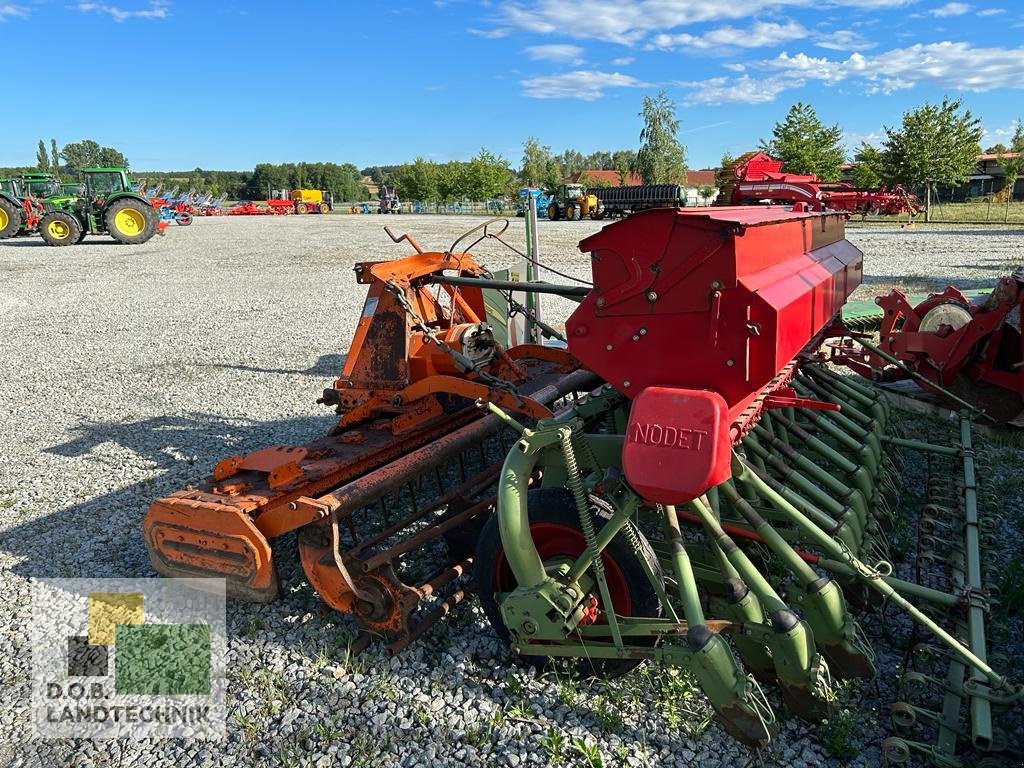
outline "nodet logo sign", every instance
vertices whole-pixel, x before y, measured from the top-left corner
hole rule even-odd
[[[32,714],[36,736],[44,738],[180,738],[215,739],[224,738],[225,652],[225,598],[223,580],[159,579],[54,579],[33,581],[30,632],[32,647]]]

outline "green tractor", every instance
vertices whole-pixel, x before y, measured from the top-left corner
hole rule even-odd
[[[19,179],[10,178],[0,178],[0,239],[6,239],[14,236],[22,230],[24,222],[24,202],[25,194]]]
[[[81,242],[87,234],[108,234],[122,244],[143,244],[166,227],[148,199],[135,191],[125,168],[115,167],[86,168],[83,172],[83,188],[80,195],[52,197],[46,200],[47,211],[41,218],[39,224],[40,233],[46,243],[52,246],[65,246]]]

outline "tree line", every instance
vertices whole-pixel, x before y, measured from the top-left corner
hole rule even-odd
[[[622,185],[633,172],[646,183],[684,183],[687,174],[686,150],[677,137],[680,125],[675,105],[663,90],[654,96],[643,96],[638,148],[584,153],[569,147],[558,154],[531,135],[524,142],[519,167],[484,147],[468,161],[437,162],[419,157],[403,164],[359,169],[351,163],[260,163],[251,172],[203,170],[136,173],[141,178],[234,199],[263,199],[279,191],[297,188],[328,189],[338,201],[367,199],[370,193],[362,179],[368,177],[376,184],[392,184],[403,199],[426,201],[483,200],[513,195],[520,186],[538,186],[552,190],[573,174],[588,170],[615,170]],[[863,141],[853,154],[852,180],[859,187],[901,184],[911,189],[932,188],[935,184],[954,185],[966,180],[974,169],[983,133],[979,119],[957,99],[944,98],[940,104],[928,102],[903,114],[900,126],[884,127],[884,136],[877,146]],[[773,128],[770,138],[760,140],[759,148],[782,162],[787,173],[814,174],[824,181],[836,181],[847,158],[840,124],[825,125],[811,105],[798,101]],[[62,176],[93,165],[127,166],[129,160],[119,151],[88,139],[64,145],[62,150],[52,138],[49,145],[39,140],[36,168],[0,168],[0,174],[10,175],[29,170],[45,170]],[[1019,157],[1000,157],[1009,189],[1024,170],[1024,127],[1019,123],[1009,145],[998,144],[988,149],[996,154],[1021,153]],[[737,160],[728,154],[722,156],[720,169],[729,169]],[[589,186],[601,184],[591,179]]]
[[[877,146],[862,140],[852,157],[851,178],[856,187],[870,188],[900,184],[909,189],[930,191],[937,185],[956,185],[967,180],[976,167],[983,131],[980,120],[964,107],[962,100],[946,97],[939,104],[928,102],[904,113],[898,126],[884,126],[882,139]],[[839,124],[825,125],[810,104],[799,102],[791,107],[784,119],[775,124],[770,138],[760,142],[759,149],[781,161],[786,172],[798,174],[813,174],[825,181],[837,181],[847,157],[842,141],[843,131]],[[1019,120],[1009,146],[998,144],[985,150],[999,156],[1011,197],[1013,185],[1024,169],[1024,127]],[[737,160],[727,154],[722,157],[720,168],[729,169]],[[1008,153],[1021,153],[1015,157],[1002,157]]]

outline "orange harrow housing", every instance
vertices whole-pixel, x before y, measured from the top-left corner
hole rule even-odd
[[[272,540],[297,530],[302,564],[309,581],[329,606],[354,615],[366,629],[398,635],[393,650],[403,647],[464,596],[459,588],[423,618],[412,620],[423,599],[437,596],[471,565],[475,533],[493,507],[489,491],[507,447],[498,420],[474,406],[478,398],[536,419],[550,415],[553,403],[595,381],[567,351],[528,344],[507,350],[497,343],[487,322],[482,288],[433,284],[440,275],[475,277],[487,274],[468,253],[426,252],[406,236],[417,252],[400,260],[357,264],[357,279],[370,287],[343,373],[318,401],[334,406],[341,417],[329,434],[302,446],[278,445],[220,461],[205,484],[154,501],[144,519],[144,535],[153,569],[167,576],[225,578],[229,596],[266,603],[277,598],[280,588]],[[444,551],[427,559],[419,554],[440,544]],[[439,561],[446,564],[424,573],[425,560]]]

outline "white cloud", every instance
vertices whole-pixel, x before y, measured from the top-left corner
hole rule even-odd
[[[27,7],[11,4],[0,4],[0,22],[4,21],[11,17],[24,18],[29,15],[29,10]]]
[[[876,47],[876,43],[869,40],[858,33],[851,30],[837,30],[832,32],[819,34],[815,38],[815,46],[828,49],[843,51],[861,51]]]
[[[856,52],[843,61],[810,56],[802,52],[792,55],[785,52],[770,60],[747,64],[747,71],[760,70],[769,73],[761,79],[745,74],[738,78],[718,77],[702,81],[678,84],[692,91],[683,100],[687,103],[714,104],[727,102],[760,103],[773,100],[779,93],[815,82],[831,85],[846,81],[860,83],[868,93],[888,93],[926,83],[956,91],[982,92],[998,88],[1024,88],[1024,47],[1014,49],[976,48],[967,43],[941,42],[891,50],[871,57]]]
[[[676,84],[682,87],[691,89],[691,93],[682,99],[685,105],[736,103],[754,104],[771,102],[782,92],[794,86],[786,79],[778,76],[763,78],[753,78],[746,74],[736,78],[722,76],[700,81],[681,82]]]
[[[593,39],[633,46],[645,41],[651,36],[664,33],[692,24],[734,21],[759,16],[765,12],[789,7],[885,9],[889,10],[912,4],[917,0],[729,0],[725,3],[721,0],[591,0],[584,5],[563,0],[522,0],[502,4],[495,20],[497,27],[505,34],[512,30],[535,34],[558,34],[577,39]]]
[[[698,49],[696,50],[739,48],[753,48],[776,45],[805,37],[810,33],[797,22],[789,21],[784,24],[759,21],[744,29],[728,26],[718,27],[698,36],[686,33],[668,34],[657,34],[651,39],[649,47],[662,49],[677,50]]]
[[[935,17],[948,17],[964,15],[970,11],[971,7],[965,3],[959,2],[949,2],[942,6],[928,12]]]
[[[598,71],[581,71],[571,72],[531,78],[521,81],[524,96],[539,99],[576,99],[586,101],[593,101],[603,97],[605,89],[614,88],[630,88],[647,87],[651,85],[631,76],[618,73],[606,73]]]
[[[575,65],[583,63],[582,55],[584,51],[580,46],[566,44],[529,45],[524,51],[531,59],[559,62],[568,62]]]
[[[991,8],[987,9],[984,9],[977,12],[977,16],[982,17],[989,17],[999,15],[1005,13],[1005,9],[1001,8]]]
[[[631,64],[635,61],[634,57],[620,57],[611,60],[612,66],[627,66]]]
[[[125,10],[120,7],[103,3],[87,2],[79,2],[76,7],[80,12],[92,12],[104,14],[108,14],[119,23],[131,18],[154,19],[163,19],[169,17],[169,2],[165,0],[151,0],[145,8],[131,10]]]

